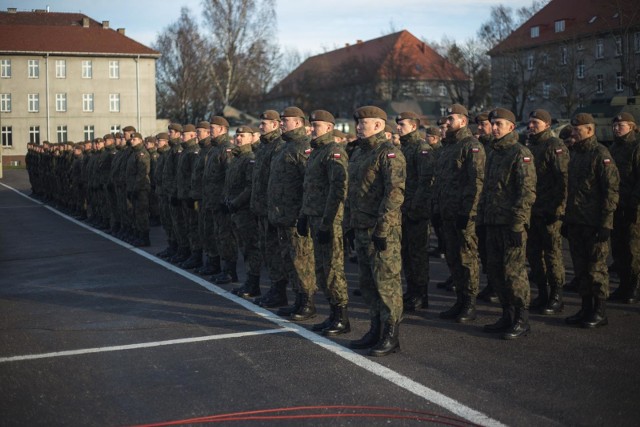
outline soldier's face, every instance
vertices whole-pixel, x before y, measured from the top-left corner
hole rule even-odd
[[[491,122],[487,120],[482,120],[478,125],[478,133],[480,136],[491,135],[492,131]]]
[[[511,122],[505,119],[496,118],[492,120],[492,133],[495,138],[499,139],[505,136],[511,132],[515,129],[515,125]]]
[[[573,139],[577,142],[582,141],[594,135],[594,130],[592,125],[587,124],[585,125],[578,125],[573,127],[572,134]]]
[[[132,146],[136,146],[142,143],[142,139],[137,137],[131,139],[131,144]]]
[[[464,125],[464,121],[461,115],[457,114],[453,114],[448,116],[447,117],[447,130],[452,132],[461,129]]]
[[[396,128],[397,126],[397,131],[400,137],[408,134],[416,130],[417,129],[417,125],[411,120],[405,119],[398,122]]]
[[[534,135],[536,135],[542,132],[548,128],[549,126],[547,123],[541,120],[535,118],[531,118],[529,121],[528,126],[528,130],[529,134]]]
[[[271,132],[276,130],[279,126],[279,122],[274,120],[261,120],[259,127],[261,132],[263,135]]]
[[[381,119],[369,118],[365,118],[361,119],[358,119],[356,130],[358,137],[363,138],[367,138],[372,136],[378,133],[384,129],[384,124]]]
[[[181,138],[181,133],[175,130],[171,129],[170,131],[169,129],[169,135],[171,139]]]
[[[621,137],[627,135],[632,129],[632,125],[630,122],[624,121],[619,121],[621,122],[617,122],[612,125],[613,128],[613,132],[616,137]]]
[[[300,118],[292,117],[283,117],[281,120],[281,128],[283,132],[287,132],[298,128],[302,126],[301,120]]]
[[[441,138],[445,138],[446,136],[447,128],[448,128],[446,124],[440,126],[439,127],[441,134]]]
[[[261,132],[254,132],[252,135],[252,142],[258,142],[260,139]]]
[[[431,145],[436,145],[439,141],[439,140],[438,136],[434,135],[427,135],[426,137],[426,141]]]
[[[125,140],[129,140],[131,136],[131,134],[134,132],[130,131],[126,131],[125,133],[124,131],[124,136]]]
[[[321,136],[326,134],[332,130],[333,125],[330,123],[322,121],[314,121],[311,123],[312,129],[312,135],[315,139]]]
[[[167,145],[168,143],[168,141],[164,139],[158,139],[156,142],[158,148],[161,148]]]
[[[226,128],[223,126],[212,124],[210,128],[210,135],[214,138],[215,138],[226,133]]]
[[[182,141],[186,142],[194,138],[195,138],[196,134],[195,132],[183,132],[182,135]]]
[[[210,135],[210,129],[201,128],[197,128],[196,131],[198,140],[202,140],[206,138]]]
[[[251,144],[253,139],[252,137],[252,133],[240,132],[242,133],[236,133],[235,140],[235,142],[237,146],[245,146],[243,145]]]

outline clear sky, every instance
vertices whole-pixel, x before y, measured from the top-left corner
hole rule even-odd
[[[531,5],[531,0],[505,0],[501,2],[493,0],[340,0],[276,0],[278,43],[285,48],[297,50],[304,56],[342,47],[347,43],[353,44],[358,40],[368,40],[395,31],[406,29],[417,37],[432,41],[440,41],[443,36],[462,42],[475,35],[481,24],[489,18],[491,7],[502,3],[515,8]],[[98,21],[108,20],[112,28],[126,28],[126,35],[148,46],[152,44],[160,32],[178,18],[182,6],[188,6],[195,15],[202,12],[202,0],[0,0],[0,10],[6,11],[7,7],[15,7],[21,10],[44,9],[48,6],[51,12],[81,12]]]

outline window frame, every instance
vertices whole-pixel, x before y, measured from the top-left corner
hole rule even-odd
[[[56,93],[55,102],[55,111],[58,112],[66,112],[67,110],[67,93]],[[58,108],[61,106],[60,103],[63,103],[62,108]]]
[[[112,79],[119,79],[120,77],[120,71],[119,60],[112,60],[114,61],[109,61],[109,78]]]
[[[5,113],[11,113],[12,107],[12,94],[10,93],[4,93],[0,94],[0,112]]]
[[[29,79],[39,79],[39,60],[37,59],[28,59],[27,65],[28,65],[27,69],[28,73],[28,75],[27,73]]]
[[[55,65],[56,69],[55,74],[56,72],[56,78],[59,79],[66,79],[66,60],[62,59],[58,60],[56,60]]]
[[[82,71],[81,75],[83,79],[92,79],[92,61],[90,60],[83,60],[82,63]]]
[[[56,134],[57,142],[59,143],[68,141],[68,129],[67,125],[58,125],[56,129]],[[64,136],[64,138],[61,137]]]
[[[13,148],[13,137],[12,126],[1,126],[0,129],[0,145],[4,148]]]
[[[114,112],[119,113],[120,111],[120,94],[118,93],[110,93],[109,96],[109,112]]]
[[[39,93],[29,93],[28,96],[27,108],[27,112],[34,113],[38,113],[39,111]]]
[[[0,60],[0,78],[7,78],[7,79],[12,77],[11,60],[9,59],[4,59]]]
[[[33,144],[40,144],[40,126],[38,125],[32,125],[34,126],[29,126],[29,142]]]
[[[92,93],[83,93],[82,96],[82,111],[85,112],[94,112],[94,94]]]

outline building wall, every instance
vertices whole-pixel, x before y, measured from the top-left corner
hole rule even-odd
[[[40,126],[40,142],[46,140],[58,142],[57,131],[58,126],[67,126],[67,140],[76,142],[85,139],[84,127],[92,125],[94,129],[94,137],[101,137],[115,126],[133,125],[145,135],[158,133],[156,118],[155,58],[71,56],[0,55],[0,59],[11,59],[11,78],[0,78],[0,94],[11,93],[11,112],[0,112],[0,127],[12,126],[13,147],[4,147],[3,159],[16,158],[26,155],[26,146],[30,139],[29,129],[33,126]],[[39,78],[28,78],[28,63],[30,59],[39,60]],[[39,110],[35,112],[28,112],[28,94],[39,94]],[[56,111],[56,97],[57,93],[66,93],[67,107],[65,112]],[[56,78],[56,60],[66,60],[66,78]],[[93,112],[83,111],[83,94],[93,94]],[[110,111],[110,94],[120,94],[120,109],[116,112]],[[82,78],[82,61],[92,61],[92,78]],[[110,78],[109,69],[109,61],[119,61],[119,78]]]

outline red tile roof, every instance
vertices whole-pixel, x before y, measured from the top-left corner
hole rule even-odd
[[[404,30],[399,32],[356,44],[308,58],[297,68],[271,90],[272,94],[285,93],[294,88],[307,72],[318,75],[331,70],[340,69],[340,66],[354,60],[358,60],[362,63],[371,62],[377,68],[376,73],[379,77],[384,77],[386,70],[385,64],[393,60],[394,56],[401,52],[401,56],[406,56],[401,70],[393,70],[403,77],[418,80],[468,80],[466,74],[461,70],[441,56],[427,44],[417,38],[408,31]]]
[[[0,53],[55,53],[97,55],[118,55],[131,56],[135,55],[159,57],[160,53],[137,42],[111,28],[103,28],[102,24],[79,13],[23,12],[0,12]],[[83,27],[83,18],[87,19],[88,27]]]
[[[489,52],[490,55],[496,55],[502,52],[532,47],[550,43],[556,43],[563,40],[574,40],[594,34],[609,33],[621,28],[634,27],[640,27],[640,3],[636,0],[620,0],[616,1],[598,0],[553,0],[545,6]],[[565,20],[565,31],[555,33],[555,21]],[[531,28],[539,26],[539,37],[531,38]]]

